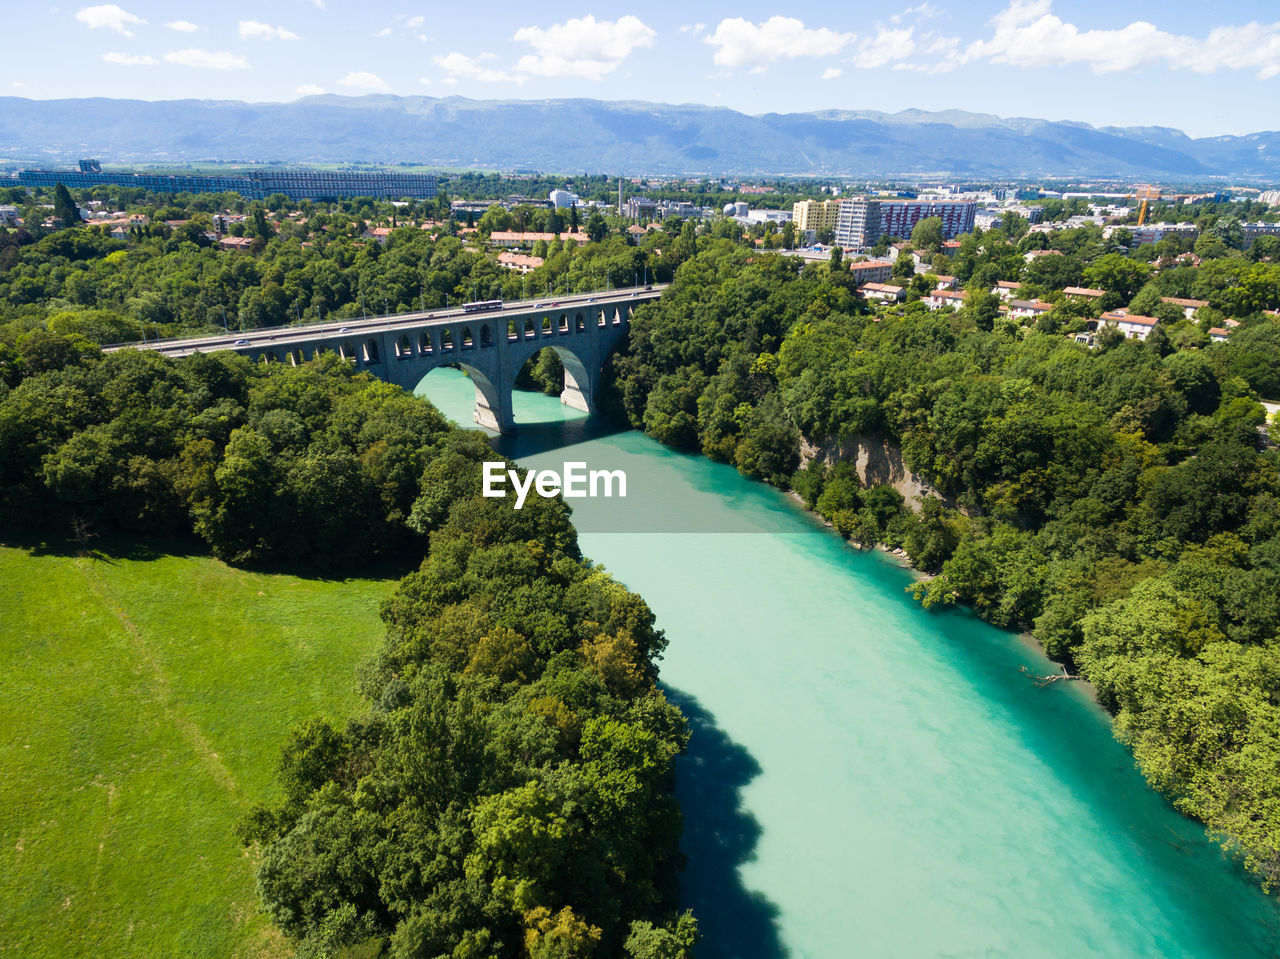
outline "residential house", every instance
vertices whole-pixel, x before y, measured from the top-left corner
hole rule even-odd
[[[854,279],[855,286],[860,288],[869,283],[884,284],[892,278],[892,263],[886,260],[867,259],[850,263],[849,269]]]
[[[500,266],[526,274],[544,264],[544,258],[507,251],[498,254],[497,260]]]
[[[959,286],[959,281],[955,276],[945,275],[937,275],[935,290],[956,290]]]
[[[860,290],[865,297],[883,302],[901,302],[905,297],[906,292],[904,287],[888,284],[871,282],[866,284]]]
[[[1033,250],[1027,252],[1023,257],[1025,262],[1030,263],[1036,259],[1048,256],[1059,256],[1063,253],[1058,250]]]
[[[939,289],[927,296],[924,301],[930,310],[936,310],[944,308],[960,309],[964,305],[965,295],[963,291]]]
[[[1106,295],[1107,291],[1098,289],[1071,286],[1064,288],[1063,292],[1066,296],[1091,302],[1096,302]]]
[[[1227,342],[1230,330],[1218,327],[1213,327],[1208,332],[1211,342]]]
[[[1021,289],[1022,285],[1020,282],[1012,281],[998,281],[992,291],[996,295],[1004,300],[1010,300],[1014,298]]]
[[[1139,340],[1145,340],[1158,323],[1157,319],[1153,317],[1129,314],[1124,310],[1116,310],[1101,314],[1099,325],[1115,325],[1126,338],[1135,338]]]
[[[1032,301],[1014,299],[1009,301],[1009,314],[1012,318],[1021,319],[1034,319],[1054,309],[1054,304],[1038,300]]]
[[[1186,320],[1194,319],[1198,310],[1209,305],[1207,301],[1173,297],[1162,297],[1160,302],[1182,308]]]
[[[532,232],[492,231],[489,240],[489,246],[500,248],[513,248],[530,247],[535,243],[540,240],[550,243],[558,239],[572,239],[581,244],[589,242],[589,236],[584,232],[570,233],[566,232],[558,236],[552,233]]]
[[[911,249],[909,244],[891,244],[888,249],[888,258],[891,262],[895,262],[902,255],[909,255],[917,272],[925,265],[922,256],[917,252]]]

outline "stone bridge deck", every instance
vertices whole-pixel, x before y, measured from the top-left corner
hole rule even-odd
[[[628,333],[632,313],[639,304],[658,299],[666,285],[564,296],[506,304],[499,308],[471,311],[460,308],[374,317],[132,345],[174,357],[229,349],[254,359],[299,364],[330,350],[380,378],[412,390],[433,368],[457,364],[471,376],[477,390],[474,418],[478,424],[502,432],[515,431],[511,394],[516,376],[527,359],[545,347],[554,348],[566,369],[562,403],[589,412],[596,412],[599,379],[606,359]]]

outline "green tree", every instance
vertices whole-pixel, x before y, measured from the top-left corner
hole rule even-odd
[[[67,189],[62,183],[58,182],[55,186],[54,199],[54,217],[61,220],[64,227],[70,227],[78,225],[83,221],[78,207]]]
[[[944,241],[943,223],[941,217],[928,217],[921,220],[914,226],[910,239],[913,248],[933,253],[939,252]]]

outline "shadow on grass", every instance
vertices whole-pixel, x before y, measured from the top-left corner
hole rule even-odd
[[[690,724],[691,736],[687,753],[676,762],[676,794],[683,810],[684,826],[681,849],[688,859],[681,881],[681,906],[693,909],[702,937],[697,949],[698,959],[783,959],[789,954],[780,938],[777,906],[760,893],[744,887],[739,868],[754,859],[761,828],[754,816],[742,806],[741,789],[761,772],[760,765],[743,746],[732,741],[715,723],[714,719],[693,696],[665,687],[667,698],[681,709]]]
[[[72,537],[45,530],[7,529],[0,533],[0,546],[23,550],[37,557],[85,557],[111,566],[122,562],[150,562],[169,557],[212,557],[209,547],[197,538],[151,538],[117,534],[94,536],[86,546]],[[350,579],[377,579],[398,580],[418,569],[424,555],[406,553],[385,557],[368,565],[350,569],[323,569],[298,563],[228,563],[230,567],[260,574],[286,575],[301,579],[322,582],[340,582]]]
[[[194,538],[151,538],[120,535],[94,535],[86,545],[69,536],[47,530],[9,529],[0,534],[0,545],[23,550],[35,556],[84,557],[112,564],[122,560],[140,562],[152,561],[167,556],[200,556],[209,554],[207,547]]]

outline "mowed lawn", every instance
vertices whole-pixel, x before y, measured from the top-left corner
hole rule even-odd
[[[378,604],[395,586],[391,579],[333,581],[244,572],[207,557],[159,554],[140,549],[101,558],[51,555],[0,545],[0,957],[278,956],[291,951],[258,910],[251,860],[235,838],[235,824],[251,805],[274,797],[274,766],[289,726],[314,714],[341,719],[360,706],[353,688],[355,668],[381,641]]]

